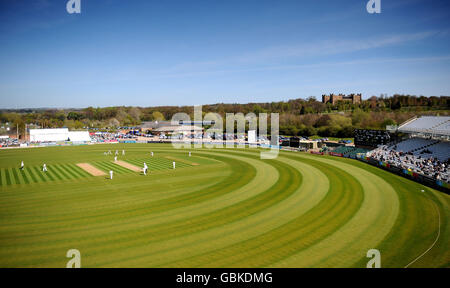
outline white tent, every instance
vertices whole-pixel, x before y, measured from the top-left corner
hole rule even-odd
[[[423,116],[419,118],[414,118],[406,122],[398,127],[398,131],[409,134],[418,133],[429,135],[444,136],[450,136],[450,116]]]

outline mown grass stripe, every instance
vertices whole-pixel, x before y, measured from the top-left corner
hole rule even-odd
[[[139,166],[143,166],[143,162],[142,162],[138,160],[127,160],[129,161],[125,161],[127,162],[134,165]]]
[[[105,167],[104,162],[96,162],[92,165],[94,166],[105,172],[108,172],[110,170],[106,165]]]
[[[151,162],[148,166],[149,166],[150,170],[165,170],[169,169],[168,165],[163,165],[165,164]]]
[[[147,163],[149,170],[153,171],[158,170],[165,170],[172,169],[172,164],[169,160],[156,158],[154,159],[150,159],[149,161],[142,159],[136,159],[126,161],[128,162],[139,167],[143,167],[143,162]],[[188,165],[181,165],[179,166],[177,162],[177,167],[183,168],[184,167]]]
[[[44,177],[44,173],[37,167],[33,167],[35,168],[33,169],[36,174],[42,181],[43,182],[53,181],[53,178],[50,178],[49,174],[45,174],[49,177]]]
[[[12,182],[10,172],[8,168],[7,168],[4,170],[5,172],[6,181],[7,185],[12,185]]]
[[[21,184],[21,182],[19,178],[18,173],[16,169],[17,168],[11,168],[14,179],[14,184]]]
[[[139,168],[143,168],[144,164],[144,162],[146,163],[150,171],[153,171],[157,169],[153,169],[153,165],[151,161],[139,160],[133,159],[135,160],[125,161]]]
[[[132,171],[127,168],[126,168],[122,166],[121,166],[115,162],[105,162],[108,164],[112,166],[112,167],[116,167],[120,170],[123,170],[124,172],[131,173]],[[126,162],[125,160],[124,162]]]
[[[17,171],[17,176],[19,180],[19,183],[17,184],[25,184],[25,180],[23,176],[23,169],[17,168],[16,173]]]
[[[80,176],[76,174],[72,171],[69,170],[67,166],[67,165],[63,164],[65,165],[60,165],[61,169],[66,173],[67,176],[68,174],[69,179],[79,179],[80,177]]]
[[[32,167],[30,168],[35,176],[38,180],[38,182],[46,182],[46,179],[41,175],[39,167]]]
[[[118,167],[114,169],[116,169],[120,171],[123,171],[123,173],[129,173],[134,172],[126,168],[121,166],[114,163],[111,163],[112,167]]]
[[[132,171],[128,169],[122,167],[118,165],[114,164],[110,162],[104,162],[103,164],[111,170],[115,171],[121,174],[127,173],[131,173]]]
[[[74,169],[74,165],[70,164],[66,164],[65,166],[66,170],[70,171],[72,174],[77,176],[77,178],[84,178],[85,176],[80,173],[76,170]]]
[[[102,170],[108,172],[111,170],[118,174],[123,174],[126,173],[122,170],[120,170],[113,166],[108,166],[110,165],[106,162],[98,162],[94,164]]]
[[[169,169],[169,166],[167,165],[162,164],[158,163],[149,163],[149,165],[148,165],[151,170],[165,170]]]
[[[75,171],[80,175],[83,177],[90,177],[91,175],[87,173],[87,172],[75,165],[71,164],[69,165],[71,169]]]
[[[176,167],[181,168],[189,167],[193,166],[180,161],[176,161],[175,159],[171,160],[172,159],[160,159],[159,163],[161,163],[161,165],[169,167],[169,169],[172,169],[172,163],[174,162],[176,163]]]
[[[19,178],[21,178],[21,184],[29,184],[30,182],[26,174],[26,168],[25,168],[21,170],[20,169]]]
[[[47,172],[48,173],[49,171],[51,176],[55,179],[63,181],[65,178],[61,172],[57,165],[52,165],[50,170],[49,168]]]
[[[119,168],[114,165],[110,164],[112,163],[106,162],[102,162],[101,165],[108,171],[112,170],[113,171],[118,174],[123,174],[127,172],[127,171],[122,170]]]
[[[17,184],[14,174],[14,168],[7,168],[9,173],[11,184],[12,185],[13,185]]]
[[[24,169],[25,174],[28,179],[30,179],[29,183],[34,183],[38,182],[32,173],[31,174],[32,169],[28,167]]]
[[[34,183],[38,183],[41,182],[34,172],[33,169],[33,167],[27,167],[28,174],[29,174],[32,179]]]
[[[65,170],[63,166],[63,165],[58,164],[54,166],[58,167],[57,168],[59,173],[61,173],[64,178],[64,180],[72,180],[75,178],[72,176],[67,172]]]
[[[4,181],[3,180],[3,176],[4,172],[3,174],[2,169],[0,169],[0,186],[3,186]]]
[[[116,173],[120,174],[124,174],[130,172],[132,171],[127,169],[126,170],[115,167],[119,165],[114,165],[108,162],[103,162],[102,164],[107,170],[108,171],[112,170],[113,171]]]

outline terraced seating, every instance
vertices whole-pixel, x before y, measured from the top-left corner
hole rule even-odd
[[[426,139],[422,138],[411,138],[396,144],[396,145],[391,146],[390,149],[401,152],[405,152],[406,153],[419,151],[431,146],[439,142],[440,141]]]
[[[412,138],[389,147],[389,149],[393,150],[398,152],[411,153],[416,156],[419,156],[423,158],[436,158],[443,162],[447,161],[450,157],[450,142],[442,142],[438,140],[418,138]]]
[[[450,172],[448,160],[450,153],[450,142],[442,142],[428,147],[418,155],[396,151],[386,146],[381,146],[370,152],[370,157],[374,158],[380,161],[385,162],[400,168],[405,169],[433,178],[447,182],[450,180]]]
[[[436,158],[443,162],[447,161],[450,157],[450,142],[439,142],[427,148],[416,153],[414,154],[419,155],[423,157],[430,158],[432,158],[430,157]],[[428,152],[432,152],[430,153],[422,153],[426,151]]]
[[[346,154],[356,149],[355,147],[346,146],[343,146],[339,147],[333,150],[334,153],[340,153],[345,155]]]
[[[366,153],[370,151],[371,150],[361,148],[357,148],[351,151],[344,155],[347,156],[351,158],[356,158],[356,155],[360,153]]]

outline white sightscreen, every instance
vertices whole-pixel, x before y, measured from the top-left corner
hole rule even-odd
[[[256,141],[256,130],[249,130],[248,133],[248,142],[251,143],[255,143]]]
[[[69,132],[67,128],[60,128],[56,129],[30,129],[30,141],[33,142],[46,142],[63,141],[67,140],[69,137]]]
[[[71,140],[69,141],[78,142],[87,142],[91,141],[91,139],[88,131],[72,131],[74,132],[69,132],[69,136],[67,137]]]

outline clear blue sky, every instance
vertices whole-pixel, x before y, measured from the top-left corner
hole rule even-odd
[[[400,93],[422,95],[450,95],[450,0],[381,0],[382,14],[367,14],[365,0],[307,0],[280,1],[250,0],[82,0],[82,14],[70,14],[66,12],[66,0],[0,0],[0,108],[48,107],[127,106],[191,105],[223,102],[228,103],[267,102],[314,96],[319,98],[326,93],[363,93],[364,99],[374,95]]]

